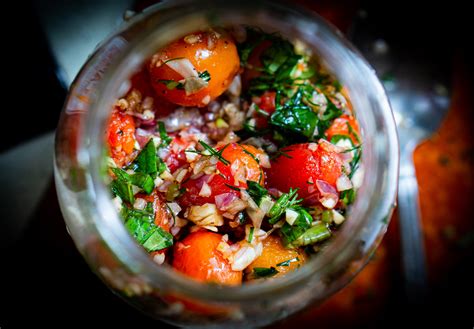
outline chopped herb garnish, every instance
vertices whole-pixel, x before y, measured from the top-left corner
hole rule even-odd
[[[170,80],[160,79],[156,82],[164,84],[167,88],[168,90],[172,90],[176,89],[180,90],[184,90],[184,84],[180,82],[172,80]]]
[[[247,150],[240,144],[238,144],[242,149],[244,153],[248,154],[250,156],[259,164],[260,162],[258,158],[253,154]]]
[[[154,212],[152,203],[148,203],[146,208],[143,210],[125,208],[123,214],[122,214],[125,219],[125,226],[130,233],[137,241],[140,244],[149,252],[156,251],[169,247],[173,245],[173,236],[169,233],[165,231],[160,227],[156,226],[154,222]]]
[[[159,147],[165,147],[169,145],[171,143],[172,139],[167,133],[166,131],[164,122],[159,121],[157,124],[158,124],[158,129],[160,136],[161,142]]]
[[[277,104],[275,112],[271,115],[270,120],[271,124],[283,130],[303,137],[307,140],[312,140],[314,133],[319,121],[317,116],[310,107],[303,102],[303,91],[300,87],[296,92],[285,104],[281,105]]]
[[[249,233],[248,242],[251,243],[252,243],[254,230],[254,227],[251,227]]]
[[[157,161],[156,148],[152,139],[151,138],[136,158],[131,166],[135,172],[139,172],[149,174],[152,178],[156,178],[157,168]]]
[[[298,216],[293,225],[286,223],[283,226],[280,231],[285,246],[291,246],[291,244],[301,236],[311,227],[312,217],[304,208],[300,207],[295,207],[291,209],[298,212]]]
[[[132,185],[130,182],[128,182],[121,180],[117,179],[117,180],[112,181],[111,185],[110,185],[112,192],[115,196],[119,196],[122,200],[130,203],[133,204],[135,200]]]
[[[206,82],[209,82],[211,78],[210,74],[206,69],[206,71],[199,73],[198,77]]]
[[[133,194],[133,189],[131,193],[129,188],[132,188],[127,185],[134,185],[143,189],[145,193],[150,194],[153,190],[154,186],[154,182],[150,175],[139,172],[130,175],[125,171],[121,169],[117,168],[110,168],[117,178],[113,183],[112,188],[114,194],[118,195],[123,199],[129,202],[135,198],[130,198],[130,195]]]
[[[290,266],[290,263],[294,262],[298,262],[299,260],[299,258],[297,257],[290,259],[277,264],[276,263],[277,268],[279,266],[286,266],[286,267]]]
[[[270,210],[268,214],[270,218],[269,221],[270,224],[274,224],[278,221],[280,217],[286,210],[288,208],[295,206],[301,202],[302,202],[302,199],[298,199],[297,189],[290,189],[290,191],[281,195],[276,201]]]
[[[341,201],[346,207],[351,204],[355,201],[356,193],[354,189],[350,189],[348,190],[342,191],[340,195],[340,199]]]
[[[240,188],[229,184],[225,184],[225,185],[233,190],[240,192],[241,191]]]
[[[229,144],[228,144],[220,150],[218,151],[214,148],[208,145],[208,144],[201,140],[199,140],[200,145],[207,151],[208,151],[210,156],[214,156],[225,165],[229,165],[231,163],[223,157],[222,154],[225,149]]]
[[[266,278],[271,277],[279,273],[279,272],[276,268],[272,267],[268,268],[260,267],[256,267],[254,268],[253,269],[253,273],[254,277],[259,278]]]
[[[247,191],[256,204],[259,205],[263,197],[267,196],[268,195],[268,191],[258,183],[250,180],[246,182],[248,186]]]
[[[296,239],[292,241],[286,241],[284,236],[284,242],[287,247],[298,247],[305,246],[319,242],[325,240],[331,236],[331,231],[327,227],[325,223],[320,223],[313,226],[308,229]],[[283,227],[282,230],[283,233]]]

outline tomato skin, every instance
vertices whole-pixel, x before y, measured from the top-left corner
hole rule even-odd
[[[217,249],[218,246],[222,240],[222,235],[208,231],[202,230],[190,234],[180,242],[178,242],[174,247],[172,267],[186,275],[191,277],[198,281],[205,282],[211,282],[224,285],[239,285],[242,281],[242,271],[233,271],[229,263]]]
[[[160,60],[150,63],[150,68],[151,82],[158,96],[168,100],[173,103],[185,106],[193,106],[202,107],[207,105],[211,101],[223,93],[228,87],[240,68],[240,61],[235,43],[230,37],[223,33],[217,37],[214,33],[208,32],[198,32],[191,34],[199,40],[191,44],[186,42],[185,37],[171,43],[154,56]],[[186,91],[175,88],[170,90],[163,82],[158,80],[170,80],[178,82],[184,78],[178,73],[163,63],[168,60],[183,57],[189,60],[193,65],[196,70],[200,73],[207,71],[210,75],[208,86],[190,95],[186,95]],[[209,39],[213,40],[213,47],[209,47]]]
[[[257,69],[252,68],[262,68],[263,66],[262,62],[261,62],[260,58],[264,51],[272,45],[272,42],[269,40],[264,40],[254,48],[249,57],[247,63],[248,68],[246,68],[242,76],[242,81],[244,88],[248,88],[250,81],[251,80],[261,75],[261,72]]]
[[[181,184],[187,191],[178,199],[178,203],[185,208],[194,205],[202,205],[206,203],[215,203],[215,196],[226,193],[230,193],[240,197],[240,192],[230,187],[231,186],[246,188],[247,186],[246,182],[236,182],[231,168],[234,161],[240,160],[239,168],[245,167],[246,180],[259,181],[263,186],[265,177],[264,173],[258,162],[252,156],[245,152],[246,151],[256,156],[263,153],[263,152],[250,145],[241,145],[236,143],[232,143],[225,146],[221,146],[218,150],[225,148],[221,156],[231,164],[227,165],[219,161],[216,166],[219,173],[211,176],[207,175],[202,176],[196,179],[190,179]],[[205,181],[211,189],[211,196],[200,196],[199,193]]]
[[[314,183],[318,180],[323,180],[335,187],[337,179],[342,175],[342,161],[339,155],[334,151],[324,145],[311,143],[291,145],[281,150],[289,157],[282,155],[272,161],[271,166],[267,174],[268,186],[275,188],[283,192],[288,192],[290,188],[298,188],[298,195],[304,199],[308,199],[313,195],[310,191],[315,189]]]
[[[135,123],[133,117],[114,110],[109,122],[107,132],[107,141],[110,148],[111,156],[117,165],[121,166],[127,162],[129,155],[133,152],[135,143]]]
[[[257,267],[268,268],[275,267],[279,272],[272,277],[281,277],[303,265],[306,260],[306,256],[304,252],[298,249],[286,249],[283,245],[280,237],[275,235],[271,235],[264,240],[263,241],[263,250],[261,255],[253,262],[249,266],[246,270],[246,272],[252,274],[253,268]],[[278,266],[276,265],[289,260],[292,261],[287,266]],[[250,274],[248,278],[253,278]]]
[[[263,129],[268,127],[268,121],[270,116],[275,110],[276,106],[275,102],[276,96],[276,92],[272,91],[266,91],[259,97],[254,97],[254,101],[257,106],[262,110],[268,114],[268,117],[260,113],[255,113],[254,116],[257,129]]]
[[[343,115],[340,117],[335,119],[331,125],[326,131],[325,134],[328,140],[330,141],[334,135],[341,135],[349,137],[352,141],[354,145],[360,145],[359,135],[360,137],[360,131],[358,123],[354,116],[347,115]],[[351,128],[351,131],[348,126],[348,124]]]

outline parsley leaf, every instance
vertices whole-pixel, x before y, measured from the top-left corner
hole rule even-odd
[[[268,191],[258,183],[253,181],[248,180],[247,183],[248,186],[247,191],[249,195],[250,195],[257,205],[260,205],[261,199],[267,195],[268,195]]]
[[[117,180],[134,185],[143,189],[145,193],[150,194],[153,190],[154,186],[154,182],[150,175],[139,172],[131,175],[125,171],[121,169],[117,168],[111,168],[112,172],[114,173],[117,178]]]
[[[198,76],[199,78],[206,82],[209,82],[211,79],[210,73],[206,70],[206,71],[199,73]]]

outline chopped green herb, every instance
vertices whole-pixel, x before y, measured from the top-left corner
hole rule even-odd
[[[254,227],[251,227],[249,233],[248,242],[251,243],[252,243],[254,230]]]
[[[225,184],[225,185],[233,190],[240,192],[241,191],[240,188],[237,187],[229,184]]]
[[[305,233],[311,226],[312,218],[310,214],[302,207],[296,207],[291,209],[298,211],[298,216],[292,226],[287,223],[285,223],[280,230],[280,234],[282,235],[283,242],[286,247],[291,247],[292,243]]]
[[[279,266],[286,266],[286,267],[290,266],[290,263],[299,261],[299,258],[297,257],[290,259],[277,264],[276,263],[277,268]]]
[[[310,107],[303,102],[303,91],[300,87],[296,92],[285,104],[281,105],[277,104],[276,111],[270,116],[270,123],[275,126],[288,132],[304,137],[308,140],[312,140],[314,133],[319,121],[317,116]]]
[[[110,185],[112,192],[115,196],[119,196],[122,200],[130,203],[133,204],[135,200],[133,191],[131,183],[121,180],[117,179],[117,180],[112,181],[111,185]]]
[[[171,143],[172,139],[167,133],[166,131],[164,122],[160,121],[156,124],[158,124],[158,129],[160,136],[161,142],[159,147],[165,147],[169,145]]]
[[[248,185],[247,191],[256,204],[259,205],[261,201],[264,196],[268,195],[268,191],[258,183],[253,181],[248,180],[250,181],[247,181],[247,187]]]
[[[323,223],[330,224],[333,220],[331,210],[324,210],[322,213],[321,219]]]
[[[155,178],[157,173],[157,161],[156,148],[152,139],[151,138],[136,158],[131,166],[135,172],[139,172],[143,173],[148,174],[153,178]]]
[[[211,78],[210,74],[206,69],[206,71],[199,73],[198,77],[205,81],[205,82],[209,82]]]
[[[326,240],[331,236],[331,232],[324,223],[320,223],[313,226],[308,229],[296,239],[292,241],[287,244],[284,244],[288,247],[298,247],[305,246]]]
[[[238,144],[242,149],[244,153],[248,154],[250,156],[259,164],[260,162],[258,158],[253,154],[247,150],[240,144]]]
[[[272,267],[268,268],[260,267],[256,267],[254,268],[253,269],[253,273],[254,277],[259,278],[266,278],[271,277],[279,273],[279,272],[276,268]]]
[[[184,90],[184,84],[180,82],[172,80],[170,80],[160,79],[156,82],[164,84],[167,88],[168,90],[172,90],[176,89],[180,90]]]
[[[340,199],[341,201],[346,207],[354,202],[356,197],[356,192],[354,189],[350,189],[348,190],[342,191],[340,195]]]
[[[290,189],[290,191],[281,195],[276,201],[270,210],[268,214],[270,218],[269,221],[270,224],[274,224],[278,221],[280,216],[286,211],[286,209],[297,205],[303,200],[298,198],[297,189]]]
[[[209,152],[209,155],[214,156],[225,165],[229,165],[230,163],[229,161],[225,159],[222,155],[223,152],[229,144],[228,144],[219,151],[208,145],[208,144],[201,140],[199,140],[200,145],[207,151]]]

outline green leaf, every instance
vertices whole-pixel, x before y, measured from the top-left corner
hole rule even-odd
[[[296,205],[300,203],[303,199],[298,199],[297,189],[290,189],[290,191],[281,195],[276,201],[275,203],[269,211],[268,216],[270,217],[269,222],[270,224],[274,224],[278,221],[280,217],[286,210],[286,209]]]
[[[341,201],[344,205],[346,207],[354,202],[356,197],[356,193],[354,189],[350,189],[341,192],[340,199]]]
[[[126,209],[124,214],[125,220],[125,226],[130,233],[148,252],[160,250],[172,246],[173,242],[173,236],[169,233],[165,231],[160,227],[156,226],[154,222],[154,212],[152,203],[148,203],[146,208],[144,210],[130,209]]]
[[[312,217],[304,208],[300,207],[292,208],[292,209],[298,212],[298,216],[292,226],[287,223],[284,224],[280,231],[285,246],[291,246],[292,243],[305,233],[307,229],[311,228]]]
[[[247,191],[257,205],[261,205],[260,204],[261,201],[264,196],[268,195],[268,191],[258,183],[250,180],[246,182],[248,186]]]
[[[164,83],[168,90],[172,90],[176,89],[180,90],[184,90],[184,86],[183,83],[176,81],[172,80],[168,80],[160,79],[156,81],[159,83]]]
[[[152,139],[151,138],[133,162],[132,167],[135,172],[139,172],[151,175],[153,179],[156,176],[157,170],[157,161],[156,148]]]
[[[312,227],[307,230],[296,239],[292,241],[285,246],[290,247],[298,247],[305,246],[316,243],[321,242],[331,237],[331,232],[323,222]]]
[[[311,140],[313,137],[315,129],[318,124],[318,118],[311,108],[303,102],[303,89],[299,88],[293,96],[282,106],[278,105],[275,111],[270,118],[270,123],[275,126],[286,131],[292,132],[300,135],[306,137],[307,140]]]
[[[275,275],[280,272],[275,268],[273,267],[268,268],[260,267],[257,267],[253,268],[253,273],[254,277],[259,278],[267,278]]]
[[[134,193],[133,194],[132,184],[129,182],[117,179],[117,180],[112,181],[111,185],[110,185],[113,195],[118,196],[124,201],[128,202],[132,204],[135,202]]]
[[[297,257],[290,259],[277,264],[276,263],[277,268],[279,266],[284,266],[289,267],[292,262],[296,262],[299,261],[299,258]]]
[[[154,182],[150,175],[140,172],[130,175],[125,171],[121,169],[115,168],[111,168],[112,172],[114,173],[117,178],[117,180],[127,184],[131,184],[143,189],[145,193],[150,194],[153,190],[154,186]]]
[[[167,133],[163,122],[160,121],[156,124],[158,124],[158,131],[160,136],[161,142],[159,146],[161,149],[161,147],[165,147],[169,145],[171,143],[172,139]]]
[[[254,227],[251,227],[249,233],[248,242],[251,243],[253,239]]]
[[[156,226],[153,232],[152,233],[143,244],[143,247],[149,252],[161,250],[172,246],[173,244],[173,237],[170,233],[165,231],[160,227]]]
[[[199,73],[198,76],[200,78],[206,82],[209,82],[211,79],[210,73],[206,70],[206,71]]]

